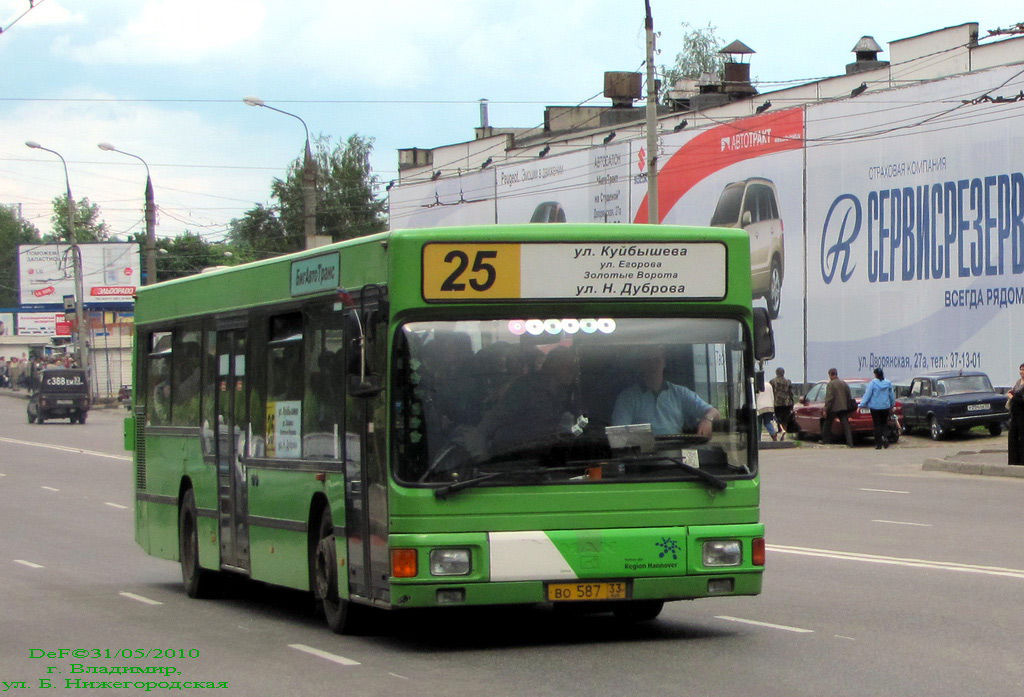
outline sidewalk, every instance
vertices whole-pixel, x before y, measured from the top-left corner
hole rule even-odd
[[[1007,465],[1007,450],[1003,449],[996,449],[969,451],[962,451],[949,455],[944,458],[926,458],[922,466],[922,470],[943,471],[964,474],[1011,477],[1024,477],[1024,466],[1013,466]]]

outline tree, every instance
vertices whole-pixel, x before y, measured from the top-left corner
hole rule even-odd
[[[12,307],[18,305],[19,301],[18,264],[18,246],[26,244],[39,244],[42,240],[39,231],[34,225],[21,219],[8,207],[0,205],[0,307]]]
[[[245,260],[261,259],[302,249],[304,245],[303,222],[289,234],[273,209],[258,205],[245,213],[243,218],[231,220],[228,236],[233,252]]]
[[[721,75],[724,68],[725,57],[718,52],[724,43],[716,34],[716,28],[709,23],[706,28],[700,29],[692,27],[689,23],[683,22],[682,25],[686,31],[682,41],[682,49],[676,56],[674,65],[670,67],[662,66],[661,71],[663,76],[662,87],[663,93],[672,88],[676,81],[683,78],[697,79],[704,73],[715,73]]]
[[[163,281],[195,274],[208,267],[233,264],[236,260],[235,252],[226,248],[225,244],[209,243],[197,234],[188,231],[175,237],[158,240],[157,267],[157,280]],[[143,243],[145,237],[144,233],[139,233],[136,241]],[[225,256],[228,252],[232,256]]]
[[[332,147],[331,137],[318,136],[312,144],[313,156],[317,166],[316,194],[317,198],[316,232],[335,241],[362,236],[385,230],[387,226],[385,215],[386,203],[376,198],[373,192],[378,180],[368,163],[374,139],[352,134],[346,142]],[[305,245],[305,215],[303,191],[303,157],[291,162],[285,179],[273,179],[271,193],[277,204],[270,207],[259,205],[248,211],[242,218],[231,221],[229,241],[252,258],[262,258],[303,249]]]
[[[75,202],[75,230],[77,243],[100,242],[107,240],[110,236],[107,224],[99,219],[100,211],[99,206],[90,202],[87,197]],[[46,243],[65,242],[70,242],[70,238],[68,226],[68,199],[67,194],[53,198],[52,232],[43,238]]]

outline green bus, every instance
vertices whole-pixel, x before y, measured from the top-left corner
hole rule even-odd
[[[535,224],[395,231],[139,288],[135,309],[134,404],[125,426],[125,446],[134,453],[136,541],[151,555],[179,561],[188,596],[207,596],[234,575],[314,593],[332,630],[347,634],[371,623],[381,610],[551,603],[641,620],[657,617],[665,601],[760,593],[765,552],[760,518],[755,395],[758,361],[772,357],[774,346],[767,312],[751,307],[749,241],[743,230],[637,225]],[[644,389],[651,364],[661,365],[660,384]]]

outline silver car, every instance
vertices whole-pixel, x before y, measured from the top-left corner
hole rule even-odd
[[[769,179],[754,177],[728,184],[722,193],[710,224],[719,227],[743,228],[748,233],[750,240],[752,288],[754,298],[765,298],[770,318],[778,318],[781,301],[781,289],[784,273],[784,226],[778,210],[776,185]]]

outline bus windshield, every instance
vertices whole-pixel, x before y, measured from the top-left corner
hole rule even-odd
[[[453,482],[480,481],[482,486],[626,480],[694,479],[703,474],[751,476],[753,465],[748,451],[752,420],[751,393],[742,322],[723,318],[567,318],[510,320],[500,319],[408,322],[400,328],[395,352],[393,413],[396,481],[409,485],[449,485]]]

